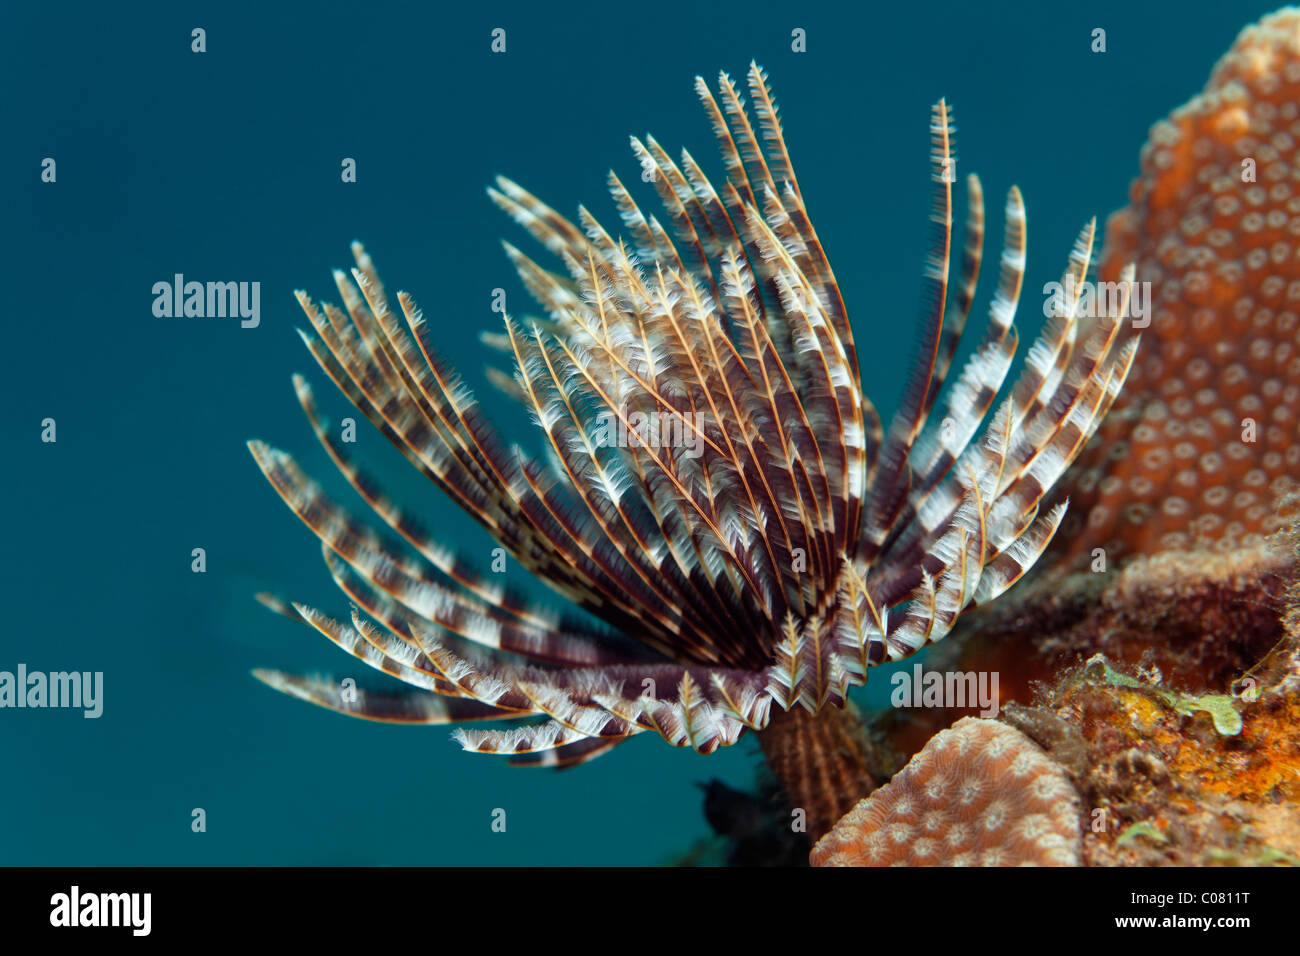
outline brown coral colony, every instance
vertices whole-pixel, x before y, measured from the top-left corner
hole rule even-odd
[[[965,718],[934,737],[898,775],[851,811],[815,847],[810,860],[817,866],[938,865],[966,866],[1046,865],[1077,866],[1080,856],[1080,798],[1063,770],[1023,733],[997,721]]]
[[[1066,536],[1086,521],[1087,534],[1075,542],[1106,548],[1111,557],[1211,546],[1221,550],[1252,546],[1287,524],[1295,507],[1285,504],[1300,472],[1300,155],[1300,15],[1287,9],[1245,30],[1215,68],[1204,91],[1154,126],[1141,155],[1142,174],[1132,185],[1130,206],[1109,219],[1101,274],[1111,279],[1130,261],[1153,290],[1152,320],[1124,393],[1066,484],[1073,503]]]

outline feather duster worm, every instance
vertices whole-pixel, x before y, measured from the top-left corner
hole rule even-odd
[[[968,178],[968,216],[961,272],[952,284],[953,117],[942,99],[931,112],[932,234],[918,352],[899,410],[886,430],[862,390],[850,317],[801,196],[764,71],[750,65],[750,108],[724,73],[715,92],[697,78],[697,90],[717,138],[728,178],[716,188],[687,152],[676,161],[652,138],[631,141],[667,212],[668,228],[641,207],[612,172],[608,182],[628,238],[615,238],[583,208],[572,223],[514,183],[500,178],[490,197],[559,261],[554,272],[507,244],[507,254],[549,319],[528,329],[507,318],[501,343],[514,357],[515,375],[493,377],[530,409],[544,436],[550,462],[540,463],[504,443],[457,375],[438,354],[421,311],[406,293],[391,303],[365,250],[354,245],[355,269],[334,275],[343,308],[298,297],[312,327],[302,337],[325,373],[422,474],[473,516],[521,564],[608,629],[568,622],[518,599],[437,545],[354,461],[320,418],[307,382],[296,380],[299,401],[335,465],[396,536],[373,531],[328,499],[287,454],[255,440],[249,446],[268,480],[321,541],[327,568],[355,606],[349,623],[269,599],[361,660],[405,682],[403,691],[340,693],[333,682],[258,670],[267,684],[305,700],[372,720],[435,724],[491,719],[518,720],[515,730],[456,729],[466,750],[510,755],[517,764],[563,766],[585,761],[644,731],[705,754],[757,730],[796,806],[810,807],[809,830],[817,836],[864,792],[810,775],[857,772],[840,745],[853,731],[833,718],[873,665],[902,658],[943,637],[963,611],[1005,592],[1039,557],[1063,517],[1064,505],[1039,513],[1039,503],[1086,442],[1121,389],[1138,343],[1119,343],[1119,320],[1082,335],[1074,295],[1031,348],[1022,377],[990,416],[1016,351],[1015,313],[1025,265],[1025,213],[1018,189],[1009,192],[1000,276],[983,339],[945,395],[942,391],[972,308],[982,257],[984,210],[979,180]],[[1069,258],[1066,288],[1079,289],[1092,259],[1095,228],[1088,224]],[[822,790],[840,793],[844,802],[815,806]]]

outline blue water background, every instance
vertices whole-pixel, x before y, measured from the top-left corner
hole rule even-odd
[[[512,313],[527,313],[526,296],[499,249],[499,237],[534,247],[483,195],[494,173],[509,174],[566,213],[581,202],[615,226],[603,183],[607,168],[638,178],[626,137],[651,131],[672,151],[682,145],[720,176],[691,78],[725,68],[739,77],[752,57],[770,70],[804,193],[854,316],[867,391],[887,414],[900,391],[913,334],[926,236],[929,104],[945,95],[957,110],[960,173],[980,171],[990,205],[990,237],[1001,235],[1001,195],[1018,182],[1029,206],[1030,265],[1021,341],[1036,329],[1041,285],[1058,275],[1078,227],[1123,205],[1149,125],[1197,92],[1240,28],[1270,8],[1258,3],[726,4],[20,4],[8,9],[0,46],[0,250],[5,292],[0,488],[5,514],[0,669],[104,671],[104,716],[90,721],[74,711],[0,710],[0,864],[646,864],[666,861],[706,833],[694,782],[716,776],[743,788],[759,766],[752,740],[706,759],[645,736],[572,773],[525,771],[460,751],[443,728],[397,728],[349,720],[273,693],[249,677],[252,666],[353,674],[353,661],[308,630],[265,612],[251,596],[269,588],[346,618],[348,601],[332,588],[313,537],[280,503],[243,447],[254,436],[289,450],[342,501],[364,509],[333,472],[298,409],[288,376],[307,373],[332,420],[349,410],[298,340],[294,288],[333,298],[329,268],[349,265],[348,241],[365,240],[391,289],[408,289],[424,307],[433,335],[507,433],[539,449],[525,417],[484,383],[478,331],[500,327],[489,307],[493,288],[505,287]],[[364,420],[357,448],[401,500],[418,506],[443,537],[486,564],[493,542],[417,476]],[[242,330],[234,320],[154,318],[151,287],[173,277],[261,282],[261,327]],[[357,158],[359,182],[340,183],[341,158]],[[38,181],[42,158],[57,159],[57,184]],[[507,29],[507,54],[488,51],[493,27]],[[189,51],[194,26],[207,29],[207,53]],[[1092,28],[1107,29],[1107,53],[1090,52]],[[40,443],[40,422],[57,420],[57,444]],[[807,53],[790,52],[790,31],[807,30]],[[207,573],[190,572],[194,547],[206,548]],[[206,810],[207,833],[191,832],[191,810]],[[491,832],[493,809],[507,810],[506,833]]]

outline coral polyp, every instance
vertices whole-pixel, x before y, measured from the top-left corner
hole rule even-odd
[[[931,739],[920,753],[901,771],[848,814],[816,846],[810,858],[814,866],[950,865],[954,866],[1079,865],[1081,857],[1080,798],[1066,772],[1020,731],[992,720],[964,718]]]
[[[715,91],[696,81],[720,149],[727,180],[716,188],[687,151],[676,162],[652,137],[631,142],[665,209],[668,226],[642,208],[613,172],[608,182],[627,237],[618,239],[583,208],[573,223],[510,180],[499,179],[490,196],[559,262],[550,269],[509,245],[511,263],[547,315],[529,328],[508,317],[499,343],[513,358],[514,375],[493,375],[535,418],[546,454],[540,461],[507,444],[437,348],[424,314],[404,292],[391,301],[369,257],[358,244],[352,274],[335,273],[341,308],[298,295],[311,327],[302,337],[327,376],[429,481],[475,518],[512,558],[599,623],[562,619],[517,597],[440,546],[360,468],[317,410],[310,386],[298,379],[298,397],[328,455],[389,530],[379,534],[331,501],[287,454],[258,441],[249,444],[267,479],[319,538],[332,577],[355,604],[349,624],[302,605],[278,605],[366,663],[405,682],[402,690],[341,695],[332,681],[261,671],[261,680],[303,699],[372,720],[434,724],[490,719],[516,720],[515,729],[457,729],[463,747],[532,764],[567,765],[587,760],[644,731],[706,754],[752,730],[779,737],[781,751],[835,747],[836,724],[804,725],[841,707],[875,664],[900,659],[945,636],[964,610],[996,599],[1035,563],[1066,510],[1039,506],[1119,395],[1138,345],[1115,318],[1084,331],[1078,300],[1093,257],[1094,225],[1083,228],[1062,279],[1068,293],[1034,345],[1013,388],[1003,388],[1019,344],[1014,319],[1026,262],[1025,211],[1017,188],[1006,196],[1004,246],[983,336],[954,380],[947,382],[976,297],[986,220],[980,180],[967,178],[967,221],[961,270],[953,277],[953,116],[942,99],[931,114],[932,231],[915,359],[897,413],[886,428],[863,391],[849,312],[803,200],[765,73],[751,64],[748,107],[726,73]],[[782,779],[796,805],[811,806],[818,798],[796,768]],[[809,826],[818,833],[862,794],[843,791]],[[840,773],[832,763],[791,758],[786,765]]]
[[[1132,184],[1130,205],[1109,218],[1102,275],[1116,276],[1131,261],[1154,291],[1151,325],[1130,383],[1099,439],[1066,484],[1074,502],[1075,552],[1102,545],[1113,559],[1167,551],[1251,549],[1294,519],[1300,459],[1300,267],[1300,155],[1300,12],[1288,7],[1245,29],[1216,65],[1204,90],[1153,126],[1141,155],[1141,174]]]

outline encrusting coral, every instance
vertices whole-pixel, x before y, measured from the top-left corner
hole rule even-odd
[[[1211,549],[1223,552],[1258,545],[1264,537],[1287,526],[1294,509],[1290,496],[1300,482],[1300,161],[1300,10],[1284,9],[1243,30],[1213,71],[1204,91],[1152,128],[1128,207],[1109,218],[1100,273],[1113,280],[1130,261],[1152,290],[1151,323],[1123,396],[1062,489],[1071,496],[1071,516],[1058,545],[1066,558],[1103,546],[1112,562],[1129,554]]]
[[[935,736],[894,778],[848,813],[812,851],[813,865],[922,865],[1051,863],[1091,865],[1300,865],[1300,591],[1295,580],[1285,590],[1288,602],[1283,639],[1234,684],[1233,693],[1195,694],[1168,688],[1156,669],[1117,668],[1099,654],[1062,672],[1053,682],[1037,684],[1032,707],[1009,702],[1000,721],[965,718]],[[1024,783],[1015,773],[1000,773],[974,745],[953,749],[952,740],[962,730],[969,739],[976,728],[988,739],[1006,738],[1008,750],[1031,753],[1042,777],[1060,782],[1070,796],[1072,815],[1060,809],[1056,833],[1071,833],[1070,851],[1038,860],[1010,826],[990,833],[978,851],[969,848],[970,829],[961,811],[960,780],[977,792],[998,794],[1008,814],[1034,825],[1036,810],[1021,791]],[[1291,531],[1292,549],[1300,547],[1300,531]]]
[[[1067,775],[1033,741],[1014,728],[992,720],[964,718],[932,738],[900,773],[856,806],[814,848],[810,858],[813,866],[947,865],[955,866],[1078,865],[1080,858],[1080,799]]]

